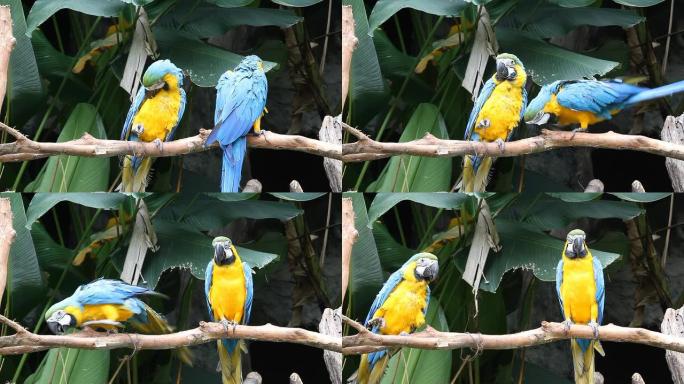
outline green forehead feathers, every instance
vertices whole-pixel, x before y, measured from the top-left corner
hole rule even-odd
[[[514,62],[522,67],[524,67],[522,63],[518,57],[512,54],[506,53],[501,53],[503,54],[499,54],[496,58],[496,60],[505,59],[512,59]]]
[[[571,231],[570,231],[567,236],[570,237],[581,236],[586,237],[586,235],[584,231],[579,229],[575,229]]]
[[[230,242],[230,239],[228,237],[222,236],[218,236],[220,237],[215,237],[212,242],[213,247],[214,246],[220,243],[229,242]]]

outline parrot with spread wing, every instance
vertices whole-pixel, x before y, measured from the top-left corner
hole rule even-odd
[[[602,264],[598,259],[594,258],[586,243],[586,235],[583,230],[576,229],[569,232],[563,249],[563,253],[557,267],[556,276],[556,288],[565,325],[568,329],[573,324],[587,324],[594,330],[594,340],[584,339],[571,339],[571,346],[576,384],[594,384],[594,350],[598,351],[603,357],[605,354],[598,338],[598,327],[603,319],[605,295],[605,289]]]
[[[525,112],[524,120],[529,124],[541,125],[550,121],[552,117],[561,125],[579,124],[578,130],[583,131],[587,130],[588,126],[604,120],[608,120],[623,109],[635,104],[653,99],[667,96],[684,91],[684,81],[678,82],[652,89],[637,86],[617,80],[571,80],[567,81],[559,80],[542,87],[538,94],[529,104]]]
[[[252,129],[256,135],[261,133],[261,118],[266,111],[266,104],[268,85],[262,61],[258,56],[251,55],[245,57],[234,70],[225,72],[220,78],[216,87],[217,93],[214,122],[214,126],[204,145],[207,146],[217,141],[223,152],[221,182],[221,192],[239,192],[240,182],[243,162],[246,152],[246,136]]]
[[[47,326],[54,334],[61,334],[71,327],[86,327],[111,331],[124,327],[128,324],[137,332],[149,334],[167,334],[173,331],[171,327],[162,316],[142,301],[139,297],[156,295],[166,297],[147,288],[130,285],[119,280],[107,279],[98,279],[91,283],[79,286],[71,296],[51,306],[45,314]],[[184,347],[177,350],[179,359],[187,364],[192,366],[192,356],[189,350]]]
[[[207,266],[205,276],[205,292],[209,314],[211,321],[220,322],[227,328],[231,325],[241,324],[245,325],[249,323],[253,296],[253,283],[251,266],[241,260],[235,247],[228,237],[215,237],[212,242],[214,250],[214,256]],[[242,382],[241,356],[241,350],[247,350],[244,342],[240,340],[228,339],[217,340],[217,345],[223,384],[238,384]]]
[[[527,101],[527,92],[525,88],[527,77],[523,64],[517,57],[511,54],[504,53],[496,57],[496,72],[483,86],[470,114],[465,133],[465,140],[470,141],[497,142],[503,151],[505,141],[509,140],[522,119]],[[463,172],[461,180],[461,192],[484,192],[487,183],[494,158],[477,155],[464,155]]]
[[[418,253],[405,262],[400,269],[392,273],[373,302],[364,325],[376,334],[391,335],[409,334],[425,324],[425,316],[428,308],[430,297],[429,283],[435,280],[439,270],[437,257],[429,253]],[[359,384],[376,384],[380,382],[389,361],[389,350],[383,350],[362,355],[359,368],[352,379]]]
[[[154,142],[161,148],[163,142],[172,140],[175,130],[180,123],[184,112],[186,101],[186,95],[183,85],[184,76],[182,71],[168,60],[159,60],[149,65],[142,78],[142,86],[138,91],[128,112],[121,134],[121,140],[131,141]],[[121,190],[125,192],[144,192],[147,185],[152,159],[148,157],[126,155],[123,160],[122,168],[122,181]]]

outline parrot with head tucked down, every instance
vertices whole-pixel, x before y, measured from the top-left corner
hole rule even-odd
[[[159,60],[149,65],[142,78],[142,86],[138,91],[128,112],[121,134],[121,140],[131,141],[154,142],[161,148],[162,142],[171,140],[182,118],[186,102],[186,94],[183,88],[183,71],[168,60]],[[126,155],[123,160],[122,181],[121,190],[125,192],[144,192],[147,185],[152,159],[148,157]]]
[[[45,314],[47,326],[54,334],[61,334],[71,327],[84,327],[104,329],[110,331],[123,328],[125,323],[131,326],[135,331],[148,334],[167,334],[173,331],[164,318],[140,299],[141,296],[163,295],[149,289],[128,284],[119,280],[105,279],[98,279],[91,283],[79,286],[71,296],[51,306]],[[188,365],[192,365],[192,356],[189,350],[184,347],[177,350],[178,358]]]
[[[519,124],[523,116],[527,102],[527,92],[525,88],[527,77],[523,64],[517,57],[511,54],[504,53],[496,57],[496,72],[483,86],[470,114],[465,133],[465,140],[470,141],[497,142],[502,151],[504,147],[504,142],[510,139],[514,130]],[[464,155],[463,172],[461,182],[461,192],[484,192],[487,183],[494,158],[477,155]]]
[[[565,325],[568,329],[573,324],[585,324],[590,326],[594,331],[595,340],[583,339],[571,339],[571,347],[573,359],[575,384],[594,384],[594,350],[598,351],[603,357],[605,354],[598,338],[598,327],[603,319],[605,289],[602,265],[600,261],[593,257],[586,243],[586,235],[582,230],[576,229],[568,233],[561,259],[558,264],[556,274],[556,288]]]
[[[553,116],[559,125],[579,124],[578,130],[583,131],[587,130],[588,126],[604,120],[608,120],[623,109],[637,103],[667,96],[684,91],[684,81],[678,82],[652,89],[645,88],[625,83],[618,80],[560,80],[543,86],[539,93],[529,104],[525,113],[525,121],[529,124],[541,125],[547,123]]]
[[[261,133],[261,118],[266,111],[266,104],[268,85],[263,66],[263,61],[257,56],[251,55],[244,58],[234,70],[225,72],[220,78],[216,87],[217,93],[214,122],[214,127],[206,141],[205,146],[218,142],[223,152],[221,182],[221,192],[239,192],[240,182],[243,162],[246,152],[246,136],[252,129],[256,135]]]
[[[374,300],[364,325],[376,334],[391,335],[409,334],[425,324],[425,318],[430,298],[430,292],[429,283],[435,280],[439,270],[437,257],[429,253],[418,253],[405,262],[400,269],[392,273]],[[383,350],[362,355],[359,368],[352,379],[359,384],[376,384],[380,382],[389,361],[389,351]]]
[[[241,261],[236,249],[228,237],[215,237],[212,242],[214,249],[214,256],[207,266],[205,274],[205,292],[209,314],[211,321],[220,322],[227,328],[231,325],[241,324],[245,325],[249,323],[253,294],[252,268],[245,262]],[[238,384],[242,382],[241,356],[241,350],[247,350],[244,342],[240,340],[228,339],[217,340],[217,345],[223,384]]]

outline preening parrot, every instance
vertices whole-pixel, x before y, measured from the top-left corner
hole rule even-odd
[[[558,264],[556,274],[556,288],[565,325],[569,328],[570,324],[587,324],[594,330],[594,336],[598,339],[598,327],[603,319],[605,289],[602,265],[599,260],[594,258],[587,246],[585,232],[576,228],[568,233],[561,259]],[[603,357],[605,354],[599,340],[579,339],[571,339],[571,346],[573,359],[575,382],[579,384],[594,384],[594,350],[598,351]]]
[[[525,113],[525,121],[529,124],[541,125],[547,123],[553,116],[559,125],[579,124],[578,130],[586,130],[588,126],[604,120],[608,120],[623,109],[637,103],[653,99],[667,96],[684,91],[684,81],[678,82],[652,89],[645,88],[625,83],[618,80],[576,80],[564,81],[560,80],[543,86],[539,93],[529,104]]]
[[[171,140],[177,127],[182,119],[186,102],[186,94],[183,88],[183,71],[168,60],[160,60],[151,64],[144,73],[142,80],[142,86],[138,91],[128,112],[121,134],[121,140],[151,142],[155,142],[158,146],[162,146],[162,142]],[[122,179],[121,190],[125,192],[144,192],[147,185],[152,159],[147,157],[126,155],[123,160]]]
[[[464,140],[471,141],[496,142],[503,151],[504,143],[510,139],[514,130],[519,124],[523,116],[527,102],[527,92],[525,88],[527,77],[523,64],[517,57],[511,54],[504,53],[496,56],[496,72],[484,85],[480,92],[471,112],[467,125]],[[460,189],[464,192],[484,192],[487,183],[494,158],[475,155],[464,155],[463,172]]]
[[[253,295],[253,284],[251,267],[241,260],[234,246],[228,237],[215,237],[212,242],[214,249],[214,256],[207,266],[205,276],[205,292],[210,320],[221,322],[226,328],[232,324],[249,324]],[[240,353],[247,348],[242,340],[223,339],[217,341],[223,384],[238,384],[242,382],[241,358]]]
[[[213,130],[205,142],[205,147],[217,141],[223,151],[221,185],[221,192],[239,192],[242,166],[246,151],[246,136],[252,129],[257,134],[261,133],[260,123],[262,115],[267,112],[266,104],[268,85],[263,66],[263,61],[257,56],[251,55],[244,58],[234,70],[225,72],[220,78],[216,87],[217,93]]]
[[[388,335],[409,334],[425,324],[425,315],[429,306],[430,292],[429,283],[435,280],[439,270],[437,257],[429,253],[418,253],[405,262],[400,269],[392,273],[374,300],[364,325],[374,333]],[[360,365],[354,379],[359,384],[376,384],[380,382],[389,361],[389,351],[384,350],[362,355]]]
[[[47,311],[45,315],[47,326],[53,333],[58,334],[64,333],[70,327],[86,327],[113,330],[124,327],[125,323],[129,325],[137,332],[149,334],[165,334],[174,332],[164,318],[140,299],[140,296],[162,295],[147,288],[130,285],[119,280],[105,279],[99,279],[87,284],[79,286],[71,296],[51,306]],[[187,364],[192,366],[192,356],[188,348],[179,348],[177,352],[180,360]]]

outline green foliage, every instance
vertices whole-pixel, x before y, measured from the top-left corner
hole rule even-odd
[[[556,267],[561,257],[565,241],[563,231],[579,226],[593,229],[587,231],[589,248],[604,268],[620,266],[619,260],[629,255],[629,242],[624,225],[616,228],[615,223],[621,223],[655,207],[645,203],[617,199],[612,194],[596,194],[583,197],[577,194],[485,194],[479,195],[427,193],[378,193],[368,208],[361,194],[347,193],[353,200],[359,238],[353,250],[346,314],[362,322],[383,281],[416,252],[429,251],[438,256],[440,264],[438,279],[431,286],[432,293],[428,321],[431,326],[456,332],[506,334],[533,327],[528,321],[535,297],[533,285],[544,285],[544,290],[554,290]],[[464,358],[460,351],[425,351],[402,349],[391,358],[383,383],[469,382],[467,373],[461,372],[459,378],[454,377]],[[489,251],[475,299],[472,287],[461,278],[472,242],[479,207],[477,197],[484,198],[493,216],[494,228],[499,236],[500,252]],[[480,383],[499,383],[518,375],[520,358],[509,351],[487,351],[476,355],[469,364]],[[535,367],[525,369],[525,382],[564,382],[558,373]],[[345,366],[345,376],[356,369],[358,362],[350,357]],[[550,321],[558,320],[556,307],[543,314]],[[521,290],[531,278],[533,287]],[[644,200],[657,201],[656,195]],[[606,281],[610,281],[610,272],[606,271]],[[371,222],[373,232],[367,232]],[[510,319],[520,319],[518,324]]]
[[[71,191],[94,192],[109,190],[109,169],[110,161],[106,158],[92,158],[76,156],[59,155],[50,157],[43,167],[35,180],[26,186],[26,191],[37,192],[66,192]],[[57,142],[64,142],[79,139],[86,133],[100,139],[107,139],[103,123],[95,107],[89,104],[82,103],[76,106],[58,137]]]
[[[393,156],[381,173],[378,179],[367,187],[368,192],[437,192],[449,190],[452,171],[452,161],[448,158],[435,158],[419,156]],[[446,127],[437,107],[431,104],[420,104],[409,121],[398,142],[406,142],[423,138],[427,132],[440,139],[449,139]]]
[[[83,350],[77,349],[57,348],[49,351],[36,372],[29,376],[24,383],[29,384],[57,383],[62,384],[73,383],[77,384],[102,383],[107,382],[110,358],[110,350]]]

